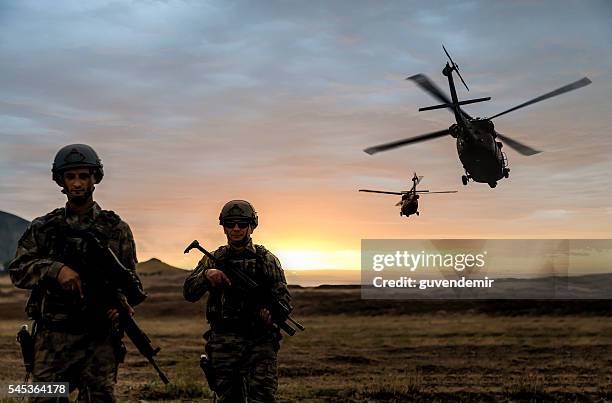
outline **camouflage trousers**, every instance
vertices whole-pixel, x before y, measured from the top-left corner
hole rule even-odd
[[[210,331],[205,337],[207,341],[205,349],[210,361],[211,378],[209,384],[216,394],[218,402],[275,402],[275,394],[278,388],[277,355],[279,344],[274,335],[267,334],[255,338],[233,333],[217,332]]]
[[[114,385],[116,381],[117,361],[113,342],[109,331],[104,334],[74,334],[49,330],[44,328],[39,328],[35,337],[35,351],[32,378],[33,382],[69,382],[70,391],[79,388],[78,402],[116,402],[114,395]],[[40,403],[55,402],[68,402],[67,398],[33,398],[32,402]]]

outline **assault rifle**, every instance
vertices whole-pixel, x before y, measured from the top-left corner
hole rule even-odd
[[[143,301],[146,297],[139,279],[134,272],[123,265],[112,250],[102,242],[100,238],[90,231],[80,231],[69,234],[71,237],[83,239],[87,248],[84,260],[78,260],[84,253],[71,249],[68,243],[65,250],[66,264],[77,271],[83,282],[85,297],[93,306],[100,307],[105,312],[109,309],[116,309],[119,313],[119,325],[138,350],[149,362],[154,368],[164,384],[168,384],[169,380],[154,360],[154,356],[160,351],[159,347],[155,348],[151,345],[151,341],[130,314],[130,305],[135,305]]]
[[[304,331],[304,327],[290,316],[292,309],[285,301],[281,299],[271,290],[263,288],[259,284],[243,271],[237,269],[230,264],[226,264],[215,257],[200,245],[198,241],[194,240],[183,252],[188,254],[191,249],[196,248],[206,255],[213,263],[216,269],[223,271],[229,278],[232,283],[243,288],[248,292],[253,293],[264,293],[266,298],[270,304],[272,319],[273,323],[277,325],[279,329],[285,331],[289,336],[293,336],[297,331],[287,322],[291,322],[299,331]]]

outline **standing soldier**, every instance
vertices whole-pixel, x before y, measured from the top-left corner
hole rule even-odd
[[[122,334],[118,327],[119,313],[117,309],[100,306],[99,298],[90,298],[95,285],[87,282],[85,272],[105,269],[90,262],[83,267],[82,263],[93,246],[81,234],[91,233],[113,252],[128,271],[132,287],[140,291],[141,297],[117,295],[124,300],[123,308],[133,315],[132,306],[142,302],[144,295],[140,281],[135,273],[136,257],[134,240],[129,226],[112,211],[102,210],[93,199],[94,186],[103,179],[103,166],[96,152],[89,145],[73,144],[64,147],[56,154],[52,170],[52,178],[62,189],[68,200],[65,208],[58,208],[44,216],[34,219],[19,242],[15,258],[7,267],[14,286],[32,290],[26,308],[27,315],[34,320],[34,356],[32,373],[34,382],[69,382],[70,391],[78,387],[80,402],[113,402],[118,364],[124,359],[125,349],[121,341]],[[52,399],[37,398],[35,402],[56,401]]]
[[[217,269],[208,257],[204,256],[196,268],[186,280],[184,286],[184,296],[187,301],[196,302],[208,292],[206,316],[211,328],[204,335],[208,359],[207,372],[208,383],[221,402],[274,402],[278,384],[277,373],[277,352],[279,348],[280,333],[273,325],[269,306],[231,284],[230,280],[222,271]],[[278,259],[263,246],[253,244],[251,234],[258,225],[258,217],[252,205],[245,200],[232,200],[223,207],[218,220],[224,229],[229,244],[212,252],[217,261],[232,265],[236,270],[242,270],[259,284],[271,290],[289,306],[290,299],[284,274]]]

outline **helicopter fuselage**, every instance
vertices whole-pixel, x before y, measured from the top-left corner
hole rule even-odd
[[[452,73],[457,70],[447,63],[442,73],[448,78],[453,105],[452,109],[457,123],[449,127],[449,133],[457,139],[457,149],[459,157],[466,173],[462,179],[465,186],[469,179],[483,183],[488,183],[491,188],[496,187],[497,181],[503,177],[508,177],[509,170],[505,156],[501,150],[502,144],[496,140],[496,135],[493,122],[489,119],[469,118],[460,110]]]
[[[493,124],[490,120],[482,119],[475,119],[473,120],[463,120],[462,124],[455,124],[449,128],[450,135],[456,138],[457,151],[460,160],[465,170],[467,178],[482,183],[494,184],[508,174],[507,162],[504,154],[501,149],[501,142],[496,141],[496,136]]]
[[[402,198],[401,205],[400,215],[408,217],[411,215],[416,214],[418,215],[418,201],[419,195],[407,194]]]

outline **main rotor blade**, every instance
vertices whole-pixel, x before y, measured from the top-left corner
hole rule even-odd
[[[510,147],[512,148],[521,154],[527,156],[535,155],[541,152],[530,147],[517,141],[503,135],[498,132],[496,132],[498,138],[499,138]]]
[[[399,192],[395,192],[383,191],[364,189],[359,189],[359,192],[379,193],[383,194],[402,195],[405,193]]]
[[[443,91],[432,82],[428,77],[423,74],[417,74],[407,78],[407,80],[413,80],[417,85],[444,104],[451,104],[446,108],[452,111],[452,102],[449,97],[445,95]],[[472,119],[472,117],[460,108],[460,111],[465,118]]]
[[[365,152],[371,155],[380,152],[385,151],[413,143],[427,140],[432,139],[443,136],[449,134],[449,129],[445,129],[439,131],[425,134],[418,136],[400,140],[375,146],[364,149],[364,153]]]
[[[432,194],[449,193],[457,193],[457,191],[436,191],[434,192],[428,192],[425,194]]]
[[[562,94],[588,85],[592,82],[588,77],[584,77],[584,78],[559,88],[555,90],[530,100],[524,103],[497,114],[488,119],[493,119],[513,111],[524,107]]]

